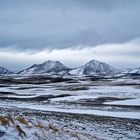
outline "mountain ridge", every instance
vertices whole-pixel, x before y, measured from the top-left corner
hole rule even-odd
[[[34,74],[37,73],[35,74],[48,73],[54,73],[55,74],[61,71],[65,70],[69,70],[71,69],[67,67],[60,62],[58,61],[57,61],[48,60],[40,64],[35,64],[30,67],[19,72],[19,74],[27,74],[25,73],[30,74]]]
[[[133,69],[130,71],[128,72],[131,74],[140,74],[140,67]]]
[[[94,60],[91,60],[85,64],[79,67],[75,68],[71,68],[67,67],[59,61],[48,60],[40,64],[34,64],[31,66],[16,73],[13,72],[6,68],[2,67],[0,67],[0,72],[1,76],[3,74],[45,74],[45,73],[47,74],[68,75],[87,75],[101,74],[108,75],[112,75],[120,73],[125,74],[130,74],[135,73],[140,74],[140,67],[132,69],[131,68],[122,70],[117,69],[106,63],[98,61],[93,59]]]
[[[84,75],[99,74],[113,74],[118,73],[121,71],[119,70],[118,70],[115,68],[103,62],[98,61],[93,59],[93,60],[90,61],[84,65],[78,68],[73,69],[71,72],[71,74],[80,75]]]
[[[13,72],[8,69],[4,67],[0,66],[0,74],[14,74],[14,72]]]
[[[120,72],[120,71],[107,64],[106,63],[95,60],[92,60],[78,68],[69,68],[62,64],[61,62],[57,61],[48,60],[40,64],[35,64],[28,68],[18,73],[21,74],[39,74],[44,73],[59,74],[64,75],[62,74],[77,75],[82,75],[99,74],[114,74]]]

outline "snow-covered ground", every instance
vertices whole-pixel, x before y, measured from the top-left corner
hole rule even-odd
[[[109,104],[112,105],[110,104],[115,105],[123,105],[136,106],[140,106],[140,99],[128,99],[130,100],[118,101],[108,102],[104,104]]]
[[[140,119],[140,85],[139,87],[140,79],[132,80],[129,79],[129,85],[123,83],[128,79],[112,79],[108,80],[90,81],[88,78],[83,80],[76,80],[79,82],[62,82],[42,84],[25,84],[27,83],[17,84],[12,83],[10,84],[0,84],[0,108],[7,110],[9,109],[14,112],[13,110],[27,110],[40,112],[44,112],[58,114],[62,115],[63,123],[62,125],[72,123],[76,123],[72,121],[70,122],[65,122],[65,118],[69,119],[70,115],[77,115],[80,117],[85,116],[86,123],[83,124],[81,121],[79,125],[83,125],[86,128],[88,124],[92,123],[98,128],[102,122],[96,122],[96,125],[94,124],[96,119],[93,121],[87,121],[88,116],[93,116],[90,118],[104,118],[108,119],[111,118],[110,122],[115,124],[107,125],[105,119],[102,128],[103,131],[108,131],[107,134],[109,134],[109,127],[114,126],[113,131],[115,131],[115,126],[117,121],[122,119],[126,119],[128,124],[132,121],[137,121],[139,125]],[[79,131],[74,132],[75,136],[74,138],[65,132],[62,132],[62,136],[65,138],[60,137],[57,139],[69,139],[71,140],[78,139],[76,134],[81,135],[79,140],[83,139],[85,140],[92,139],[95,135],[91,137],[91,133],[92,125],[90,128],[83,132],[84,136],[82,136]],[[122,129],[118,129],[119,132],[114,132],[113,136],[105,136],[107,135],[100,130],[98,133],[96,128],[94,128],[93,131],[99,139],[117,139],[121,130]],[[8,131],[5,135],[5,140],[7,140],[10,136],[14,139],[19,135],[12,135],[15,129],[11,126]],[[123,133],[122,139],[129,139],[138,138],[137,132],[135,129],[135,135],[130,137],[131,131],[127,132],[126,136],[124,136],[125,133],[123,129]],[[41,118],[33,116],[35,120],[37,120],[42,123],[47,127],[50,124]],[[45,139],[48,134],[50,139],[60,134],[54,134],[47,131],[44,137]],[[28,135],[27,139],[31,140],[37,138],[29,136],[37,131],[37,129],[33,129]],[[58,121],[60,119],[58,115],[56,115],[58,120],[51,120],[51,118],[49,122],[55,121],[54,125],[58,127],[60,122]],[[0,131],[6,131],[5,127],[0,126]],[[62,114],[70,114],[69,118],[65,117]],[[21,126],[27,133],[28,129],[22,125]],[[132,124],[132,127],[137,128],[137,124]],[[14,80],[21,80],[23,79],[19,77]],[[3,113],[1,111],[0,115],[5,115],[4,110]],[[80,118],[76,118],[77,122]],[[73,129],[69,130],[73,132]],[[14,118],[16,122],[18,121]],[[90,135],[90,136],[85,136],[86,135]]]
[[[93,103],[99,98],[103,98],[110,97],[114,98],[123,99],[124,100],[114,101],[104,101],[105,106],[106,105],[123,105],[136,106],[134,105],[140,106],[140,92],[139,88],[137,88],[129,86],[91,86],[93,85],[88,86],[88,89],[84,90],[80,90],[70,91],[68,87],[68,90],[63,90],[63,87],[67,89],[65,85],[64,84],[48,85],[38,85],[40,86],[32,85],[19,85],[7,87],[2,87],[1,86],[0,91],[16,93],[16,95],[13,94],[9,95],[4,94],[0,96],[4,97],[5,96],[9,98],[16,97],[17,99],[16,101],[9,100],[8,102],[4,100],[1,100],[0,105],[0,106],[13,107],[18,107],[42,110],[60,112],[78,113],[85,114],[89,114],[105,116],[119,117],[140,119],[140,113],[136,111],[126,110],[125,112],[120,110],[119,111],[113,110],[112,111],[96,109],[92,108],[92,109],[85,107],[80,105],[76,106],[70,106],[64,103],[69,103],[73,102],[77,103],[88,100]],[[47,96],[54,95],[60,95],[62,94],[66,94],[70,95],[70,96],[54,98],[49,98],[49,102],[44,100],[40,102],[33,101],[33,102],[29,101],[29,102],[23,100],[22,102],[18,100],[19,99],[28,99],[45,95]],[[133,98],[134,99],[129,100],[127,99],[129,98]],[[71,85],[71,84],[66,86],[73,87]],[[85,84],[85,82],[83,86],[87,86]],[[72,85],[77,87],[77,83],[76,85]]]

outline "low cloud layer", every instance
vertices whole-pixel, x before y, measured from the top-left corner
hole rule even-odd
[[[117,68],[132,67],[134,68],[140,66],[139,64],[140,56],[140,38],[139,38],[129,42],[121,44],[109,44],[99,45],[95,47],[90,46],[86,46],[86,47],[82,49],[78,49],[82,47],[81,46],[73,47],[74,48],[58,49],[54,49],[51,51],[48,49],[44,49],[40,51],[33,51],[29,50],[23,51],[18,51],[13,49],[13,45],[10,49],[0,49],[0,63],[4,66],[9,68],[13,70],[21,70],[35,63],[41,63],[45,61],[50,59],[53,60],[58,60],[65,64],[66,66],[71,67],[77,67],[82,65],[93,59],[94,59],[108,63]]]
[[[93,46],[109,43],[123,43],[136,38],[140,37],[140,27],[139,29],[140,21],[140,7],[139,9],[140,1],[138,0],[115,0],[117,1],[109,0],[48,0],[1,0],[0,3],[0,48],[4,48],[8,46],[15,45],[18,50],[24,50],[28,49],[41,50],[44,48],[53,49],[63,49],[69,48],[75,46],[83,46],[81,47],[90,46],[95,47]]]

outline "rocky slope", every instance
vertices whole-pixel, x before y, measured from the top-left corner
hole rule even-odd
[[[60,62],[58,61],[53,61],[50,60],[46,61],[44,63],[40,64],[35,64],[28,68],[18,73],[21,74],[36,74],[49,73],[54,74],[61,73],[62,71],[66,72],[64,71],[69,71],[70,69],[65,66]]]
[[[115,74],[120,72],[120,71],[105,63],[95,60],[91,60],[91,61],[82,66],[78,68],[76,68],[70,71],[70,74],[75,75],[84,75],[99,74]]]

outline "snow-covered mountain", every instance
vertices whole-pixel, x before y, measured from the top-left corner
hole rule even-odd
[[[1,75],[6,74],[12,74],[14,73],[6,68],[0,66],[0,74],[3,74]]]
[[[18,73],[21,74],[40,74],[44,73],[53,74],[68,75],[66,74],[75,75],[84,75],[101,74],[116,74],[120,72],[120,71],[107,64],[96,60],[92,60],[86,64],[78,68],[75,68],[71,69],[65,66],[60,62],[58,61],[53,61],[49,60],[41,64],[35,64],[28,68]]]
[[[123,69],[122,73],[125,74],[140,74],[140,67],[136,68],[133,68],[135,69],[131,68]]]
[[[35,64],[28,68],[18,73],[21,74],[35,74],[48,73],[55,74],[62,73],[62,71],[65,72],[70,70],[70,69],[63,65],[61,62],[57,61],[48,60],[48,61],[43,62],[45,63],[39,64]]]
[[[128,73],[133,74],[140,74],[140,67],[138,68],[136,68],[128,72]]]
[[[91,60],[91,61],[82,66],[78,68],[76,68],[70,71],[70,74],[75,75],[85,75],[100,74],[115,74],[120,72],[120,71],[105,63],[95,60]]]
[[[122,73],[128,73],[134,69],[130,68],[123,68],[122,71]]]

